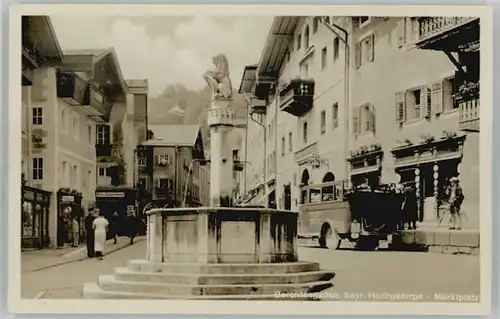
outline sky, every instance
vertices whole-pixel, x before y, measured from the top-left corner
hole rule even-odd
[[[74,49],[101,49],[114,47],[125,79],[135,79],[148,78],[150,96],[157,96],[170,84],[180,83],[191,89],[202,89],[206,84],[201,75],[212,66],[211,57],[222,52],[228,57],[231,80],[234,87],[238,89],[245,65],[258,63],[272,22],[272,16],[234,17],[217,17],[205,15],[186,17],[176,16],[120,17],[58,16],[52,15],[51,20],[60,45],[63,50]]]

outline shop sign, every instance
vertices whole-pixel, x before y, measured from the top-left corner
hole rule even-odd
[[[64,195],[63,197],[62,195],[61,201],[66,202],[73,202],[74,200],[74,196],[70,195]]]
[[[96,195],[96,197],[100,197],[117,198],[121,198],[125,197],[125,196],[124,192],[97,192]]]
[[[24,191],[24,199],[29,200],[34,200],[35,198],[35,193],[32,191]]]

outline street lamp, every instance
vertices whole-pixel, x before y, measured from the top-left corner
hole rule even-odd
[[[195,159],[191,160],[188,170],[188,176],[186,177],[185,184],[182,206],[182,207],[186,207],[186,202],[188,186],[189,179],[191,176],[192,169],[195,162],[201,162],[206,163],[210,162],[210,160],[202,159]]]

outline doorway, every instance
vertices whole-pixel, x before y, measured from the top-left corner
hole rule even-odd
[[[290,184],[286,184],[288,185],[284,185],[284,209],[287,210],[291,210],[291,188]]]

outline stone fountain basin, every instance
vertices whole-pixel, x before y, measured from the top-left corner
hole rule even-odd
[[[217,263],[265,263],[296,262],[298,258],[298,236],[297,232],[298,212],[263,208],[231,207],[199,207],[191,208],[155,209],[147,212],[148,216],[148,244],[147,261],[162,262],[170,263],[174,262]]]

